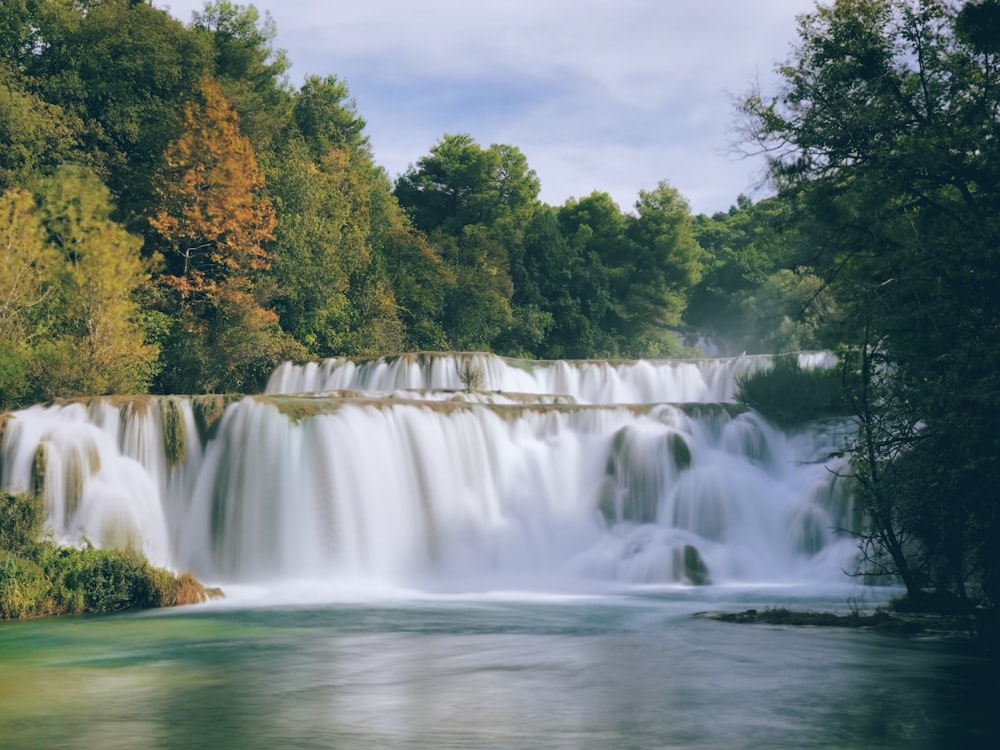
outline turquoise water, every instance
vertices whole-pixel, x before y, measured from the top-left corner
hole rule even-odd
[[[67,618],[0,625],[0,748],[37,748],[523,748],[917,748],[993,746],[997,736],[998,664],[963,642],[885,636],[866,631],[731,625],[689,617],[695,610],[791,603],[845,608],[844,599],[787,600],[784,592],[750,591],[706,592],[649,590],[609,596],[551,597],[533,595],[391,598],[376,601],[257,606],[251,601],[100,618]]]

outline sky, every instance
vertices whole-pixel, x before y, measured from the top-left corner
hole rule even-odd
[[[696,214],[728,210],[742,192],[756,201],[771,194],[763,178],[764,160],[735,151],[737,117],[733,100],[758,82],[766,93],[776,86],[775,66],[788,58],[796,39],[796,16],[814,9],[814,0],[369,0],[257,0],[256,9],[271,14],[277,29],[276,47],[285,50],[292,65],[288,78],[297,86],[309,75],[334,75],[346,83],[366,127],[376,162],[394,178],[429,152],[444,134],[466,133],[483,147],[502,142],[520,148],[541,181],[541,200],[557,206],[595,191],[607,192],[626,212],[633,209],[640,190],[650,190],[663,180],[680,191]],[[187,24],[203,0],[166,0],[153,3]]]

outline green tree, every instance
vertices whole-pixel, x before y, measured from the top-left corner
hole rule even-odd
[[[287,159],[276,186],[284,209],[278,231],[280,252],[275,261],[275,276],[279,291],[278,306],[283,327],[317,357],[399,350],[402,344],[402,326],[398,317],[393,294],[382,260],[373,247],[373,199],[379,193],[388,197],[388,181],[378,176],[365,149],[330,148],[316,164],[307,155],[299,154],[297,159]]]
[[[292,92],[285,75],[290,65],[285,52],[273,46],[277,30],[273,19],[268,12],[262,17],[253,5],[240,5],[224,0],[205,3],[202,11],[193,13],[192,29],[213,53],[214,65],[211,74],[224,90],[227,99],[239,115],[243,133],[252,143],[259,159],[269,169],[284,132],[291,124],[293,103]]]
[[[416,228],[424,232],[455,278],[455,284],[446,290],[442,319],[443,328],[453,346],[464,349],[486,349],[503,347],[504,342],[519,338],[511,333],[517,322],[511,300],[514,291],[510,275],[510,250],[523,241],[524,232],[538,204],[539,183],[521,151],[510,146],[495,144],[484,150],[468,135],[445,135],[431,150],[397,180],[394,193]]]
[[[794,203],[789,196],[778,196],[753,203],[744,195],[728,211],[695,218],[695,235],[706,252],[702,280],[692,290],[684,316],[686,325],[701,333],[714,334],[730,351],[775,352],[835,346],[839,340],[831,328],[835,320],[836,305],[828,286],[813,272],[816,245],[802,240],[802,233],[796,225]]]
[[[40,0],[28,3],[31,54],[20,56],[24,76],[35,83],[39,96],[49,104],[61,107],[71,123],[76,119],[84,123],[79,139],[89,155],[88,161],[117,196],[118,208],[131,228],[145,231],[144,216],[151,201],[150,178],[167,143],[177,135],[184,104],[198,88],[198,82],[211,71],[209,51],[203,40],[169,15],[147,3],[122,0],[71,2],[64,0]]]
[[[59,256],[54,247],[46,241],[34,195],[20,187],[0,193],[0,410],[20,406],[31,394],[32,356],[38,337],[45,332],[42,323],[46,300],[55,293],[55,280],[59,272]]]
[[[529,167],[523,153],[511,146],[495,144],[486,149],[481,148],[469,135],[445,135],[426,155],[397,179],[395,194],[417,228],[427,233],[438,229],[453,237],[460,236],[465,227],[475,225],[499,229],[504,232],[516,232],[530,220],[540,187],[537,177]]]
[[[333,76],[322,77],[308,76],[294,97],[293,114],[298,130],[309,149],[313,160],[321,159],[330,149],[367,148],[367,139],[363,134],[365,121],[358,116],[355,103],[349,96],[347,84]]]
[[[422,233],[413,228],[408,217],[392,193],[388,180],[381,174],[377,174],[372,192],[370,240],[374,257],[378,259],[393,293],[397,317],[403,327],[400,348],[407,350],[445,350],[451,347],[444,329],[443,319],[446,297],[456,283],[454,271],[447,265]]]
[[[61,163],[84,157],[79,148],[79,136],[83,123],[59,107],[47,103],[24,86],[19,76],[0,63],[0,141],[4,146],[0,151],[0,189],[31,185],[50,172]]]
[[[52,337],[39,347],[40,368],[37,374],[38,389],[47,392],[47,397],[85,394],[144,393],[156,370],[157,348],[148,343],[134,294],[149,278],[138,252],[142,241],[112,220],[113,208],[109,189],[89,170],[66,165],[42,183],[40,207],[42,223],[49,241],[60,251],[62,263],[59,296],[48,308]]]
[[[953,6],[934,0],[839,0],[799,19],[801,44],[780,71],[783,83],[773,98],[754,91],[742,101],[750,138],[770,154],[772,175],[784,189],[798,191],[805,235],[818,250],[815,267],[836,294],[848,340],[858,351],[859,433],[854,465],[871,520],[872,557],[886,554],[914,597],[927,586],[963,598],[970,595],[994,604],[1000,601],[1000,529],[995,488],[1000,480],[1000,447],[994,426],[1000,414],[1000,259],[1000,175],[996,113],[1000,107],[999,58],[990,30],[1000,17],[1000,4],[994,1]]]
[[[636,205],[637,217],[629,223],[628,236],[631,241],[631,256],[624,262],[620,277],[626,279],[626,286],[617,293],[626,311],[627,327],[624,332],[635,354],[656,356],[670,351],[678,345],[668,329],[678,326],[687,301],[688,292],[700,278],[703,252],[695,237],[693,220],[688,203],[675,188],[662,181],[654,190],[640,192]]]
[[[374,165],[363,126],[345,84],[332,77],[323,79],[312,76],[294,93],[293,120],[278,156],[271,185],[280,212],[274,273],[278,296],[276,301],[282,325],[315,356],[383,353],[404,347],[404,327],[394,281],[407,279],[417,255],[397,251],[410,245],[413,234],[393,195],[385,173]],[[423,273],[421,281],[430,282],[430,277]]]

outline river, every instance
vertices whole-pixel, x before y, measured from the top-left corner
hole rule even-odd
[[[226,602],[159,612],[7,623],[0,626],[0,746],[8,750],[150,748],[615,748],[992,748],[1000,723],[995,701],[1000,689],[998,663],[964,641],[892,636],[861,630],[736,625],[692,618],[691,612],[708,609],[782,605],[845,609],[845,591],[809,594],[795,589],[642,589],[597,595],[491,594],[433,595],[394,594],[324,603],[291,603],[299,595],[285,591],[284,602],[243,590]]]

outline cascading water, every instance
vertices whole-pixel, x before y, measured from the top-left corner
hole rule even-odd
[[[0,487],[8,491],[42,491],[51,532],[63,542],[139,547],[156,563],[189,570],[210,582],[257,582],[282,579],[365,580],[394,585],[457,588],[559,586],[589,581],[634,584],[823,581],[841,580],[855,553],[853,541],[837,532],[855,522],[833,455],[843,436],[835,429],[783,433],[730,401],[736,376],[770,364],[769,358],[747,357],[693,362],[529,363],[484,355],[410,355],[367,362],[344,360],[278,368],[265,395],[246,397],[224,408],[218,397],[104,398],[23,410],[8,417],[0,446]],[[464,364],[482,377],[478,392],[460,390]]]
[[[285,363],[274,372],[266,389],[267,393],[296,393],[333,391],[346,389],[387,392],[403,389],[462,390],[462,373],[466,368],[479,375],[478,390],[534,394],[563,394],[581,404],[619,404],[710,402],[725,402],[734,400],[737,378],[771,366],[774,357],[763,355],[691,360],[581,361],[541,361],[510,359],[483,353],[439,354],[421,353],[369,360],[337,358],[300,365]],[[831,367],[837,362],[830,352],[804,352],[797,355],[802,368]]]

